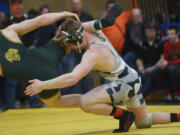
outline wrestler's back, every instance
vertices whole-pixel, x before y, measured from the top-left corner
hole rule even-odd
[[[27,48],[20,42],[18,42],[18,39],[13,38],[10,41],[11,38],[6,36],[2,31],[0,34],[0,57],[1,69],[1,73],[4,77],[13,79],[21,81],[27,81],[31,79],[37,78],[43,80],[49,79],[57,76],[57,65],[59,61],[62,57],[64,57],[66,52],[64,48],[60,48],[58,44],[51,40],[50,42],[43,47],[31,49]]]

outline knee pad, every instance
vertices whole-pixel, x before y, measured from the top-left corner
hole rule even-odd
[[[152,114],[150,113],[148,113],[145,119],[141,121],[135,123],[136,127],[139,128],[151,128],[152,124]]]

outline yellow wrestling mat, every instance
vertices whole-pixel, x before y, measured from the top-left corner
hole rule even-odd
[[[4,113],[0,113],[0,135],[112,135],[112,130],[118,127],[118,121],[113,119],[112,117],[103,116],[99,116],[85,113],[78,109],[49,109],[46,108],[42,109],[32,109],[14,110],[10,110]],[[174,124],[158,125],[154,126],[150,129],[136,129],[134,125],[133,125],[128,133],[120,133],[123,134],[148,135],[176,135],[180,134],[180,123],[172,123]],[[148,106],[148,112],[154,111],[173,112],[180,112],[180,106]]]

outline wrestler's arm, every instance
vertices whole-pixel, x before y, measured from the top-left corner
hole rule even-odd
[[[92,69],[96,63],[97,58],[94,54],[86,53],[83,57],[80,63],[81,64],[79,64],[75,67],[71,73],[68,73],[60,76],[54,79],[48,81],[44,81],[42,85],[43,85],[43,89],[47,89],[62,88],[68,87],[74,85],[80,80],[88,74]]]
[[[33,84],[27,87],[25,93],[26,95],[30,95],[31,96],[35,94],[40,92],[45,89],[47,90],[59,88],[63,88],[68,87],[74,85],[80,80],[88,74],[92,69],[97,62],[97,60],[99,56],[99,51],[97,51],[93,49],[89,49],[83,56],[81,62],[75,67],[71,73],[69,73],[65,74],[53,79],[46,81],[40,81],[35,79],[35,80],[30,81],[30,83],[34,83]]]
[[[64,11],[66,12],[54,13],[50,13],[36,17],[36,18],[28,20],[21,22],[22,23],[13,24],[6,28],[6,29],[10,29],[15,31],[19,36],[21,36],[25,34],[38,28],[39,27],[44,26],[55,23],[56,22],[59,20],[69,17],[73,17],[77,19],[78,20],[79,20],[78,16],[76,14],[68,12]]]
[[[82,25],[85,29],[86,31],[91,32],[95,32],[99,30],[94,27],[94,26],[96,22],[96,21],[100,23],[98,24],[101,25],[99,20],[94,20],[92,21],[82,23]],[[100,27],[99,31],[101,29]]]

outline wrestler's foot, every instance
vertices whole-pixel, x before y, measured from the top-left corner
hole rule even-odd
[[[119,119],[119,125],[119,129],[117,129],[113,130],[113,133],[126,132],[127,132],[133,123],[135,119],[135,117],[134,113],[128,111],[124,112],[124,114],[119,118],[118,117],[114,119]]]
[[[115,23],[116,18],[121,14],[123,10],[121,5],[117,3],[115,4],[114,4],[107,16],[105,18],[101,20],[102,27],[105,28],[111,26]]]

